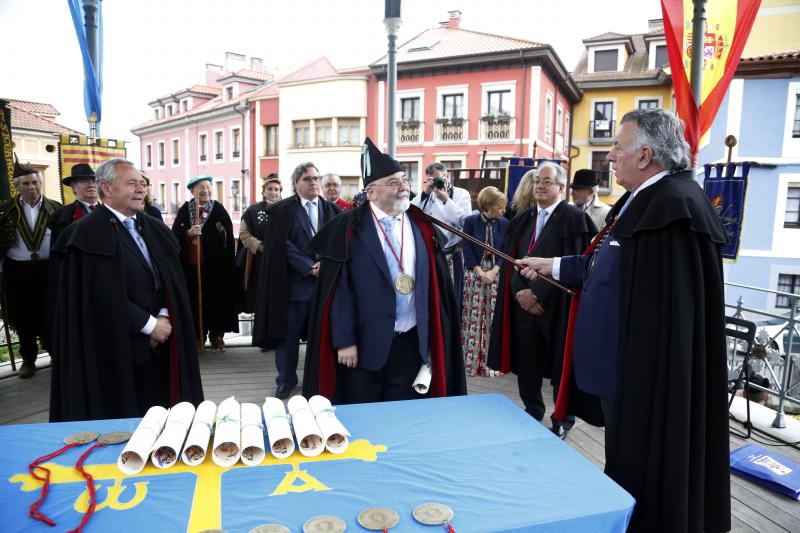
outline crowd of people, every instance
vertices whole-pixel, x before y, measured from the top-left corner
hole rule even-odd
[[[213,349],[224,351],[223,334],[238,330],[237,312],[254,312],[253,345],[274,351],[278,378],[271,394],[285,400],[298,384],[299,346],[306,339],[302,394],[323,394],[337,403],[359,403],[466,394],[466,377],[515,373],[525,411],[540,422],[546,415],[541,384],[550,379],[556,408],[550,415],[552,432],[564,439],[577,417],[605,428],[606,472],[638,500],[630,527],[642,531],[723,531],[730,526],[724,316],[720,246],[726,239],[720,223],[689,171],[689,154],[678,118],[665,110],[637,110],[624,115],[608,158],[625,193],[612,208],[599,200],[597,172],[579,169],[570,184],[572,203],[566,201],[567,175],[562,165],[544,161],[523,176],[511,201],[495,186],[481,189],[473,204],[469,191],[454,186],[447,168],[437,162],[428,166],[422,192],[415,198],[400,164],[367,139],[360,155],[364,190],[351,203],[342,199],[339,175],[324,174],[311,162],[296,166],[291,176],[292,194],[284,199],[281,181],[274,173],[262,182],[262,199],[243,212],[237,246],[229,213],[211,197],[211,177],[199,176],[186,183],[193,196],[180,208],[171,230],[147,210],[148,180],[129,160],[113,159],[96,168],[77,164],[62,182],[73,189],[76,201],[65,207],[41,195],[41,176],[34,168],[18,163],[13,174],[18,197],[0,207],[0,242],[10,321],[19,333],[23,379],[34,374],[38,338],[53,356],[51,421],[142,416],[150,405],[203,400],[197,355],[208,339]],[[486,245],[489,249],[437,225],[442,222]],[[489,250],[498,249],[515,261],[504,260]]]

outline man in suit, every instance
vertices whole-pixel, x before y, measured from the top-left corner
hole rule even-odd
[[[571,195],[575,206],[579,208],[588,214],[594,223],[599,232],[605,225],[605,219],[611,207],[599,200],[597,196],[598,186],[597,172],[587,169],[581,169],[576,172],[572,182],[570,183]]]
[[[269,206],[265,240],[268,246],[261,263],[261,279],[265,281],[258,286],[259,297],[256,305],[253,344],[262,347],[275,346],[275,356],[277,372],[275,397],[286,399],[298,382],[297,369],[300,338],[305,338],[309,303],[319,271],[319,261],[316,255],[307,248],[307,243],[328,222],[340,212],[339,207],[320,197],[320,175],[315,165],[309,162],[297,165],[291,177],[295,195]]]
[[[362,173],[368,201],[340,216],[316,236],[309,245],[321,258],[320,280],[314,294],[303,390],[305,395],[324,394],[338,403],[364,403],[466,393],[465,378],[453,288],[440,246],[443,237],[417,208],[409,208],[409,186],[397,161],[383,154],[367,139],[362,152]],[[422,368],[431,370],[429,390],[421,395],[411,385]]]
[[[330,202],[334,203],[344,211],[352,208],[353,204],[340,197],[342,184],[341,179],[337,174],[332,173],[328,173],[323,176],[322,183],[323,193],[326,200]]]
[[[153,405],[171,406],[181,401],[199,402],[203,399],[191,309],[179,259],[179,248],[173,235],[161,222],[140,213],[144,199],[146,182],[130,161],[112,158],[97,168],[97,181],[104,204],[77,222],[68,226],[52,249],[54,276],[56,282],[53,362],[50,421],[140,417]]]
[[[521,274],[533,279],[539,274],[551,275],[566,285],[582,289],[565,358],[575,373],[565,377],[566,386],[556,405],[557,417],[570,412],[596,425],[605,425],[605,472],[637,500],[628,531],[657,532],[717,532],[730,530],[730,489],[723,275],[720,248],[727,240],[721,222],[689,170],[690,154],[679,119],[668,110],[634,110],[623,116],[609,156],[618,183],[627,191],[610,211],[614,222],[586,254],[551,258],[533,257],[522,260],[529,266]]]
[[[567,294],[540,280],[531,283],[507,264],[503,269],[498,288],[498,305],[493,322],[490,345],[489,366],[494,369],[517,374],[520,396],[527,412],[540,422],[546,413],[541,391],[543,377],[551,378],[555,400],[559,385],[565,336],[569,307],[569,298]],[[559,165],[545,161],[534,172],[533,186],[536,205],[515,217],[510,224],[506,233],[507,252],[516,258],[534,255],[545,257],[563,255],[567,250],[571,254],[579,254],[585,249],[596,230],[588,215],[562,200],[566,182],[565,170]],[[559,421],[551,417],[553,432],[563,439],[574,422],[574,418]]]
[[[89,214],[97,206],[98,196],[95,173],[91,166],[84,163],[73,165],[70,175],[62,179],[63,184],[71,187],[76,198],[74,202],[59,209],[51,216],[48,224],[51,230],[51,246],[57,241],[58,237],[67,226]]]

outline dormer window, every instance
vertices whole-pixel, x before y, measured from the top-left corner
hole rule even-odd
[[[619,49],[613,49],[611,50],[598,50],[594,51],[594,72],[616,71],[618,70],[619,54]]]
[[[160,115],[160,111],[157,107],[154,111],[154,118],[155,120],[159,120],[161,118]]]
[[[228,101],[233,99],[234,97],[234,91],[233,86],[229,86],[225,88],[225,100]]]
[[[650,41],[648,49],[648,69],[655,69],[669,67],[669,62],[666,43],[663,41],[658,42]]]

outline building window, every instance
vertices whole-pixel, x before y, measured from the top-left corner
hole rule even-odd
[[[613,49],[615,50],[600,50],[594,52],[594,72],[614,71],[618,71],[618,58],[619,50]]]
[[[788,186],[786,207],[784,221],[784,228],[800,228],[800,186]]]
[[[147,168],[151,168],[152,166],[152,146],[148,144],[145,148],[145,164]]]
[[[795,109],[793,126],[792,133],[792,138],[800,138],[800,93],[798,93],[795,98],[796,98],[795,103]]]
[[[548,136],[552,130],[553,108],[552,98],[549,94],[546,96],[545,119],[545,132]]]
[[[233,128],[231,134],[232,132],[232,158],[239,158],[241,154],[240,137],[240,132],[241,132],[240,128]]]
[[[332,133],[332,120],[318,120],[315,124],[315,142],[316,146],[330,146],[333,144]]]
[[[800,294],[800,275],[790,274],[780,274],[779,273],[777,291],[795,294]],[[788,296],[780,295],[776,295],[776,302],[775,304],[776,308],[790,308],[791,304],[791,298]]]
[[[655,45],[655,68],[669,67],[669,62],[667,50],[667,45]]]
[[[233,99],[234,95],[233,87],[231,86],[225,88],[225,96],[226,101]]]
[[[464,95],[461,94],[442,95],[442,101],[443,117],[448,118],[464,118],[463,109]]]
[[[240,191],[240,180],[234,178],[231,183],[231,208],[233,212],[241,212]]]
[[[659,101],[656,99],[643,99],[638,101],[638,108],[643,110],[650,109],[659,109]]]
[[[401,98],[400,102],[401,104],[401,121],[419,121],[420,100],[419,96],[414,98]]]
[[[405,178],[408,182],[409,186],[412,191],[416,190],[416,188],[419,176],[419,166],[418,162],[400,161],[399,164],[401,168],[405,173]]]
[[[199,153],[199,157],[200,161],[207,161],[207,134],[200,134],[199,137],[198,149]]]
[[[449,170],[447,171],[451,171],[454,169],[459,169],[463,166],[461,161],[459,160],[442,160],[439,162]]]
[[[294,147],[298,148],[310,146],[310,123],[307,121],[303,121],[301,122],[295,122],[293,126],[294,136]]]
[[[360,143],[360,119],[338,119],[338,141],[339,145],[354,146],[358,146]]]
[[[220,180],[215,182],[216,188],[215,198],[216,200],[224,203],[224,185],[223,181]]]
[[[161,212],[164,213],[166,212],[165,209],[167,205],[166,190],[166,183],[159,183],[159,197],[157,200],[161,205]]]
[[[154,112],[154,118],[155,120],[159,120],[160,118],[160,111],[159,109],[155,109]]]
[[[180,154],[179,139],[172,139],[172,161],[173,165],[178,165],[180,162]]]
[[[158,144],[158,153],[157,151],[158,159],[158,165],[160,166],[164,166],[165,162],[165,145],[164,141],[159,141]]]
[[[559,105],[556,112],[556,133],[563,135],[563,108]]]
[[[488,105],[487,114],[490,115],[498,115],[509,114],[511,93],[510,89],[501,91],[487,91],[487,107]]]
[[[591,153],[591,169],[598,172],[598,186],[600,190],[606,193],[611,193],[611,176],[610,165],[606,158],[609,153],[608,151],[595,151]]]
[[[590,123],[590,138],[611,139],[614,135],[613,110],[615,105],[610,101],[594,102],[594,110],[593,119]]]
[[[270,125],[265,127],[265,138],[266,144],[265,151],[265,155],[270,156],[278,156],[278,125]]]
[[[179,209],[181,205],[180,202],[180,183],[173,183],[172,199],[171,206],[171,210],[172,216],[176,216]]]
[[[218,131],[214,133],[214,137],[215,159],[218,160],[223,160],[223,143],[224,145],[223,136],[223,131]]]
[[[173,108],[172,104],[171,104],[166,107],[167,112],[167,116],[172,116],[173,114]]]
[[[188,100],[182,100],[180,104],[181,106],[181,111],[184,112],[188,111]]]

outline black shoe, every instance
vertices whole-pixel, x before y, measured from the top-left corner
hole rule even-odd
[[[34,374],[36,369],[35,362],[24,361],[20,367],[18,373],[18,378],[26,379],[31,378]]]
[[[550,429],[559,439],[564,440],[565,440],[567,435],[569,431],[569,429],[565,428],[561,425],[555,425],[550,428]]]
[[[278,385],[275,393],[275,397],[282,400],[288,398],[290,394],[292,387],[285,385]]]

